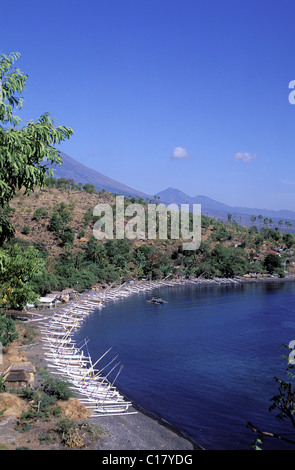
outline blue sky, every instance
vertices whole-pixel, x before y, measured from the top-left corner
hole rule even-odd
[[[76,135],[59,148],[78,161],[110,177],[151,195],[172,186],[192,196],[202,194],[230,205],[274,209],[295,209],[295,106],[289,103],[289,82],[295,78],[294,27],[295,5],[293,0],[221,0],[84,0],[53,0],[49,2],[15,0],[12,7],[8,6],[0,34],[0,52],[7,54],[13,51],[22,53],[16,65],[29,75],[23,110],[19,114],[24,122],[37,118],[48,110],[58,123],[72,127]]]

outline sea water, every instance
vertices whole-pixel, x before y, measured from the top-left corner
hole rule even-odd
[[[89,338],[88,348],[93,362],[112,346],[109,358],[116,356],[124,367],[115,384],[120,392],[149,413],[173,426],[189,438],[206,449],[226,450],[249,449],[256,435],[246,426],[249,421],[262,430],[288,433],[288,438],[295,439],[289,424],[279,421],[274,411],[269,412],[270,398],[278,392],[274,376],[285,379],[287,362],[281,357],[289,352],[282,346],[295,339],[295,282],[276,282],[209,286],[199,285],[161,289],[132,295],[127,298],[107,302],[105,307],[90,314],[76,334],[76,342]],[[265,442],[264,449],[285,449],[293,447],[273,439]],[[168,303],[152,304],[147,301],[154,296],[162,297]]]

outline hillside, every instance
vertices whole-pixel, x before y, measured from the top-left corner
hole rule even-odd
[[[14,212],[11,219],[12,224],[15,229],[15,237],[31,243],[39,243],[44,244],[49,253],[49,258],[56,259],[63,251],[59,239],[54,233],[48,230],[49,221],[55,206],[63,202],[72,207],[71,213],[73,217],[70,224],[73,228],[75,233],[74,247],[79,249],[83,244],[83,239],[89,239],[92,233],[92,229],[83,226],[82,218],[89,208],[92,212],[96,204],[100,203],[113,203],[113,198],[110,194],[106,193],[102,196],[79,191],[63,190],[52,188],[44,188],[40,190],[36,189],[31,195],[25,195],[21,192],[13,199],[10,205]],[[48,211],[48,215],[43,217],[39,220],[32,220],[35,210],[42,208]],[[82,230],[86,231],[82,241],[78,239],[77,235]],[[27,235],[22,233],[25,226],[30,226],[30,231]]]
[[[94,208],[97,204],[104,203],[114,206],[116,202],[114,195],[107,191],[102,191],[92,194],[87,192],[68,189],[44,188],[26,196],[21,192],[13,199],[10,205],[13,210],[12,223],[15,229],[15,237],[29,243],[39,243],[44,245],[48,251],[50,259],[56,259],[65,250],[61,245],[59,238],[52,232],[48,230],[49,222],[56,206],[61,203],[66,203],[70,208],[72,218],[69,225],[74,229],[75,235],[73,246],[74,251],[81,250],[93,234],[93,223],[85,224],[83,217],[89,210],[92,214]],[[142,240],[136,239],[131,242],[132,246],[138,246],[145,244],[156,246],[160,251],[165,252],[169,246],[171,250],[176,250],[181,244],[183,240]],[[211,237],[212,233],[212,226],[202,228],[202,237],[203,241]],[[39,220],[34,220],[34,212],[40,208],[45,209],[48,213]],[[224,244],[239,244],[241,241],[241,233],[235,233],[230,242]],[[25,226],[29,227],[29,233],[24,235],[23,231]],[[83,238],[78,236],[80,232],[84,232]]]
[[[70,209],[72,218],[70,224],[75,233],[73,248],[79,250],[90,238],[93,234],[93,223],[85,224],[83,218],[88,211],[92,213],[94,208],[97,204],[104,203],[114,206],[116,202],[115,195],[107,191],[100,191],[95,194],[82,191],[68,189],[48,188],[40,189],[29,195],[25,195],[21,190],[12,201],[11,206],[13,213],[11,221],[15,229],[15,237],[26,241],[30,243],[43,243],[49,251],[49,257],[53,258],[59,256],[63,251],[60,241],[56,235],[48,230],[48,224],[56,206],[61,203],[65,203]],[[220,242],[228,246],[233,246],[242,243],[249,235],[249,231],[247,227],[242,227],[235,223],[233,225],[205,216],[202,225],[202,242],[206,241],[210,239],[213,245]],[[169,245],[174,249],[177,249],[183,240],[141,240],[135,239],[131,244],[135,246],[145,244],[156,245],[165,251]],[[48,213],[39,220],[34,220],[34,212],[43,207]],[[215,236],[211,234],[221,231],[228,234],[226,241],[219,233]],[[273,240],[266,240],[265,243],[270,247],[277,246]],[[23,233],[24,226],[29,226],[31,231],[27,234]],[[126,197],[126,203],[137,202],[137,200],[128,200]],[[85,231],[84,236],[79,238],[78,234]],[[147,203],[143,203],[144,207],[147,207]],[[247,251],[251,251],[250,247]]]
[[[89,193],[82,189],[59,188],[54,186],[37,190],[29,196],[20,191],[10,204],[13,211],[11,221],[15,229],[15,237],[3,247],[8,250],[14,246],[22,246],[24,255],[29,246],[33,246],[37,251],[37,256],[45,261],[45,271],[31,279],[30,288],[39,295],[45,295],[49,292],[68,288],[73,288],[81,292],[97,284],[121,283],[129,279],[157,279],[169,276],[176,277],[227,278],[254,274],[258,277],[271,274],[283,277],[287,274],[293,274],[295,265],[295,238],[290,234],[282,233],[277,229],[240,226],[236,221],[229,223],[202,215],[202,242],[199,250],[183,250],[182,245],[183,240],[172,240],[168,229],[168,238],[151,240],[147,238],[98,240],[92,236],[94,223],[93,210],[98,203],[105,203],[115,208],[115,195],[103,190]],[[127,207],[132,202],[140,203],[147,212],[148,203],[140,199],[125,199]],[[6,295],[8,299],[11,293],[8,274]],[[133,216],[125,217],[125,223],[132,220]],[[264,263],[270,253],[270,264]],[[60,184],[51,180],[50,184]],[[19,282],[23,283],[21,273]]]
[[[98,193],[91,193],[68,189],[44,188],[40,190],[36,189],[31,195],[24,195],[22,191],[13,199],[10,205],[13,210],[13,214],[11,220],[15,230],[15,237],[29,243],[37,243],[44,244],[49,253],[49,259],[56,259],[65,250],[61,245],[59,238],[52,232],[48,230],[48,224],[56,206],[61,203],[66,203],[69,207],[72,218],[69,225],[74,229],[75,235],[73,246],[73,251],[82,250],[86,243],[93,235],[93,223],[85,224],[83,218],[89,211],[92,215],[94,207],[98,204],[102,204],[106,203],[112,206],[116,203],[115,196],[111,193],[107,191],[101,191]],[[38,221],[33,219],[34,213],[39,208],[43,208],[49,213]],[[147,239],[146,244],[163,246],[163,242],[158,240],[148,241]],[[137,246],[143,244],[143,241],[135,240],[132,245]],[[27,225],[30,229],[28,234],[24,234],[23,229]],[[171,242],[174,248],[182,242],[178,241],[176,242]],[[84,232],[84,235],[79,238],[80,232]]]

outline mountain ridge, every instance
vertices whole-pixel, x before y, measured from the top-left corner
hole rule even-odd
[[[210,198],[208,196],[200,195],[192,197],[175,188],[170,187],[165,190],[161,191],[155,195],[169,203],[178,203],[201,204],[203,210],[227,211],[232,213],[237,212],[240,214],[251,215],[257,216],[261,214],[265,217],[277,217],[290,218],[295,219],[295,212],[288,210],[275,210],[243,207],[241,206],[231,206],[220,202]]]
[[[56,179],[62,178],[71,179],[78,183],[87,184],[93,184],[97,190],[104,189],[113,193],[119,192],[125,195],[129,195],[141,197],[151,197],[144,193],[135,189],[131,188],[126,185],[115,180],[89,167],[78,162],[68,155],[62,152],[60,152],[63,161],[61,165],[50,165],[50,167],[53,171]]]
[[[202,213],[206,215],[223,219],[227,219],[228,215],[239,216],[241,223],[252,224],[251,220],[251,216],[257,216],[262,214],[264,218],[281,219],[292,219],[295,223],[295,211],[285,210],[276,210],[231,206],[215,200],[207,196],[202,195],[194,196],[190,196],[175,188],[170,187],[155,194],[159,199],[159,202],[167,204],[173,203],[180,204],[201,204],[202,208]],[[148,194],[130,187],[107,176],[87,166],[82,164],[63,152],[59,152],[64,162],[60,165],[51,165],[50,167],[53,171],[56,179],[62,178],[71,179],[78,183],[87,184],[85,183],[93,184],[97,190],[104,189],[111,192],[128,196],[140,197],[146,200],[154,200],[154,196]]]

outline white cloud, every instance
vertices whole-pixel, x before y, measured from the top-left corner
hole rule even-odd
[[[240,160],[241,161],[244,163],[250,163],[252,159],[256,158],[256,154],[252,154],[242,151],[244,152],[239,152],[235,154],[234,159],[236,161]]]
[[[171,159],[187,159],[192,157],[188,153],[185,148],[179,147],[175,147],[172,154]]]

